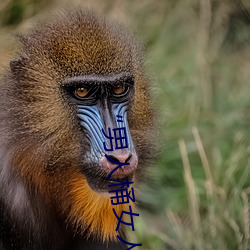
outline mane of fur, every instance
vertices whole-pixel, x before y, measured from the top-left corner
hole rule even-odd
[[[152,125],[152,112],[148,102],[149,96],[146,77],[144,75],[141,56],[137,44],[128,32],[119,26],[112,24],[88,11],[77,11],[70,14],[64,14],[45,24],[41,25],[25,36],[20,36],[22,48],[18,56],[10,64],[10,69],[1,85],[0,119],[0,201],[8,207],[12,218],[19,221],[26,230],[38,235],[48,227],[47,211],[50,211],[50,218],[58,214],[67,221],[68,226],[76,229],[76,233],[81,232],[93,235],[104,240],[114,239],[117,233],[115,231],[117,220],[112,210],[114,206],[118,215],[131,204],[112,206],[110,199],[92,191],[78,167],[81,155],[88,150],[88,145],[82,145],[80,139],[80,131],[74,109],[66,104],[59,87],[65,79],[73,76],[91,74],[109,75],[129,71],[135,76],[135,96],[132,109],[129,114],[130,130],[139,156],[148,154],[150,137],[146,137]],[[139,166],[143,167],[143,162],[139,159]]]

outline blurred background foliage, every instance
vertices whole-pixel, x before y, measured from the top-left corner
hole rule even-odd
[[[123,23],[132,30],[145,46],[146,66],[152,79],[152,93],[154,104],[158,111],[160,136],[157,140],[159,147],[159,155],[149,170],[147,181],[139,186],[137,197],[140,216],[136,221],[136,231],[130,234],[131,241],[142,243],[145,250],[185,249],[189,250],[218,249],[250,249],[250,144],[250,4],[249,0],[132,0],[84,0],[80,1],[58,0],[0,0],[0,37],[1,73],[8,65],[8,60],[15,54],[16,42],[13,33],[24,32],[41,20],[62,9],[67,9],[75,4],[92,9]]]

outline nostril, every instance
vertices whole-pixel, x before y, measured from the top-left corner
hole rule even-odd
[[[131,152],[127,158],[127,155],[122,155],[124,154],[118,155],[113,156],[115,155],[107,155],[107,157],[106,157],[109,162],[113,163],[115,163],[111,161],[114,161],[120,163],[127,163],[131,160],[132,156]]]
[[[99,166],[107,173],[109,177],[108,177],[109,179],[114,172],[115,172],[116,177],[124,176],[128,176],[128,175],[133,173],[137,166],[138,160],[136,153],[127,152],[123,152],[119,153],[115,152],[113,154],[109,154],[109,155],[106,154],[100,157],[99,162]]]
[[[130,158],[131,160],[132,154],[128,155],[130,156],[125,160],[125,163],[129,162]]]
[[[117,162],[120,162],[119,159],[118,160],[115,156],[111,155],[106,155],[113,160]],[[110,160],[108,158],[106,159]]]

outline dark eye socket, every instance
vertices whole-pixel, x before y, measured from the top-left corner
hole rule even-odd
[[[120,80],[118,83],[114,84],[112,88],[112,92],[113,96],[117,98],[127,96],[129,93],[132,88],[133,90],[134,82],[132,77],[123,77],[125,78],[121,79]]]
[[[91,84],[81,81],[68,81],[70,82],[65,82],[67,83],[63,85],[63,88],[66,94],[71,98],[73,98],[74,101],[84,103],[87,105],[94,105],[92,104],[96,103],[97,97],[98,85],[92,82],[91,83]]]
[[[91,76],[89,79],[84,79],[75,77],[66,81],[62,86],[64,91],[73,101],[78,102],[84,103],[86,105],[94,105],[100,97],[102,93],[107,92],[111,101],[115,103],[118,103],[126,101],[133,95],[134,91],[134,81],[133,77],[124,75],[126,76],[121,77],[118,79],[105,80],[107,79],[101,77],[97,79]]]
[[[97,93],[99,88],[98,87],[96,84],[86,85],[88,84],[76,84],[71,91],[72,94],[74,98],[80,101],[85,103],[87,105],[93,105],[97,100]]]
[[[90,88],[82,86],[83,87],[79,87],[75,88],[74,93],[74,94],[76,97],[82,99],[80,98],[84,98],[88,95]]]
[[[125,84],[115,84],[117,85],[113,86],[113,93],[115,96],[119,96],[125,94],[128,89],[128,86],[125,86]]]

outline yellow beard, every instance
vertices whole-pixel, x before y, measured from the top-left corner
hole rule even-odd
[[[72,206],[70,210],[69,216],[69,220],[74,222],[75,225],[83,231],[87,229],[88,236],[93,235],[99,239],[103,239],[103,241],[111,240],[115,240],[118,233],[116,229],[118,221],[113,211],[113,207],[119,217],[122,211],[129,211],[129,206],[134,206],[134,204],[130,199],[130,203],[116,205],[112,205],[110,197],[103,196],[98,193],[93,191],[89,186],[86,179],[85,179],[80,175],[73,179],[72,184],[70,195],[72,199]],[[125,217],[123,216],[123,222]]]

